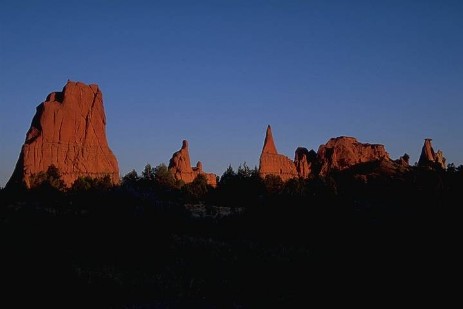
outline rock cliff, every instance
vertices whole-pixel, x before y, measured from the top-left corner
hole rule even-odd
[[[354,137],[348,137],[343,136],[335,138],[331,138],[325,145],[321,145],[318,150],[317,156],[320,166],[320,175],[324,176],[333,170],[343,170],[358,164],[368,162],[382,160],[390,160],[389,155],[386,151],[383,145],[377,144],[360,143]]]
[[[102,93],[96,84],[87,85],[83,83],[68,81],[61,92],[54,92],[48,95],[45,101],[38,106],[20,153],[19,158],[8,185],[24,183],[26,187],[30,187],[32,176],[40,172],[46,172],[50,165],[56,166],[61,173],[61,177],[68,188],[79,176],[102,177],[109,175],[113,183],[119,183],[119,169],[117,160],[108,145],[105,129],[106,123]]]

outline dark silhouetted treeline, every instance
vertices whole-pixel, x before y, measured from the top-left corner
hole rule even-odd
[[[260,178],[257,171],[243,164],[236,171],[230,166],[220,178],[216,188],[209,186],[203,176],[188,184],[176,181],[163,164],[153,168],[148,164],[139,176],[134,170],[123,177],[119,186],[112,186],[110,179],[80,178],[67,190],[59,180],[59,171],[53,168],[37,176],[32,189],[12,188],[0,190],[0,237],[4,308],[20,307],[101,308],[229,308],[292,307],[341,304],[388,305],[428,303],[435,302],[442,307],[456,292],[457,266],[461,265],[459,231],[461,218],[459,212],[463,189],[463,168],[451,165],[445,170],[414,167],[402,174],[386,176],[375,172],[375,167],[366,165],[354,170],[333,173],[329,176],[283,181],[277,177]]]

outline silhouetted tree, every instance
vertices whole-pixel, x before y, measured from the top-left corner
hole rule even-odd
[[[128,187],[136,187],[139,180],[140,178],[134,168],[133,170],[126,174],[122,179],[122,185]]]
[[[218,183],[219,186],[225,186],[229,184],[234,181],[234,179],[236,176],[236,174],[231,165],[229,165],[227,169],[222,175]]]
[[[236,174],[231,166],[229,166],[220,179],[215,194],[218,203],[229,206],[246,206],[255,205],[263,194],[265,190],[261,179],[258,173],[257,167],[253,169],[249,168],[246,163],[241,164]]]
[[[274,195],[278,195],[282,191],[284,184],[284,183],[280,176],[276,175],[266,175],[263,181],[266,191],[270,196]]]
[[[308,193],[307,186],[307,180],[302,178],[292,178],[290,179],[284,183],[283,194],[284,198],[300,200],[306,198]]]
[[[74,191],[87,191],[91,189],[94,185],[94,179],[88,176],[83,177],[81,176],[76,179],[71,187],[71,190]]]
[[[238,167],[237,176],[241,179],[249,178],[252,177],[253,171],[247,165],[245,161],[243,164]]]
[[[170,171],[169,171],[167,166],[163,163],[162,163],[155,167],[154,172],[154,181],[156,186],[161,189],[171,189],[176,188],[176,181],[174,177]]]
[[[108,175],[104,175],[106,176],[94,178],[89,176],[82,176],[76,179],[71,187],[72,192],[73,191],[85,191],[94,190],[103,191],[111,189],[114,186],[112,182],[111,177]]]
[[[52,164],[48,168],[46,172],[40,172],[31,176],[30,185],[31,188],[38,188],[42,189],[47,188],[54,189],[62,191],[66,188],[64,182],[61,178],[61,175],[59,170],[56,166]]]
[[[323,202],[325,201],[328,202],[332,201],[338,194],[337,184],[334,178],[330,176],[325,177],[315,177],[309,180],[308,181],[306,187],[308,191],[308,195],[312,201]]]
[[[207,180],[204,174],[198,174],[194,180],[190,183],[186,184],[182,187],[182,191],[185,193],[187,200],[195,202],[202,201],[204,201],[206,197],[209,190],[209,185],[207,184]]]
[[[142,178],[147,181],[150,182],[154,181],[155,177],[155,169],[153,169],[151,165],[148,162],[145,167],[142,173]]]

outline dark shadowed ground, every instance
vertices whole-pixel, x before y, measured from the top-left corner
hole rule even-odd
[[[124,187],[112,189],[61,193],[50,189],[12,192],[1,190],[0,227],[3,308],[25,307],[96,308],[231,308],[331,306],[335,304],[368,306],[389,305],[447,304],[458,292],[461,241],[459,235],[460,225],[458,190],[441,188],[436,192],[425,186],[401,197],[397,188],[343,186],[339,179],[336,195],[324,195],[320,198],[294,199],[283,194],[261,197],[255,204],[240,208],[221,208],[227,215],[217,216],[219,209],[211,201],[218,202],[217,196],[206,202],[191,202],[181,198],[157,195]]]

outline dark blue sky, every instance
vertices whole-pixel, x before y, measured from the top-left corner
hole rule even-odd
[[[174,1],[20,1],[0,0],[0,186],[4,186],[12,172],[37,105],[51,92],[61,90],[67,80],[98,84],[103,93],[107,119],[107,135],[110,146],[118,159],[122,176],[134,168],[140,173],[146,164],[168,163],[172,153],[179,149],[183,139],[189,140],[192,163],[201,160],[206,171],[221,175],[230,163],[235,168],[245,162],[252,167],[257,166],[267,124],[272,125],[278,151],[292,158],[298,145],[316,150],[330,138],[343,135],[354,136],[361,142],[384,144],[393,160],[408,152],[412,164],[417,161],[425,138],[432,137],[434,149],[443,151],[448,163],[463,164],[463,1]]]

